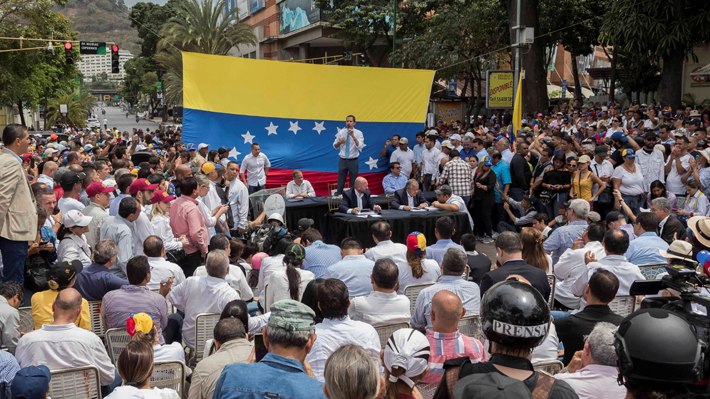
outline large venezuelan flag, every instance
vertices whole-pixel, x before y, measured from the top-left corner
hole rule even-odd
[[[359,157],[359,173],[368,179],[372,193],[382,193],[382,179],[386,175],[388,160],[379,156],[387,138],[395,134],[414,140],[416,132],[423,131],[434,71],[315,65],[188,53],[183,53],[184,108],[183,141],[187,143],[209,143],[212,150],[222,146],[238,150],[238,163],[250,152],[250,143],[258,143],[271,162],[271,168],[267,181],[267,188],[278,187],[292,181],[291,172],[295,169],[302,170],[306,179],[312,183],[318,195],[326,195],[328,183],[337,182],[338,151],[332,147],[336,133],[345,126],[346,115],[356,115],[356,129],[363,131],[365,147]]]

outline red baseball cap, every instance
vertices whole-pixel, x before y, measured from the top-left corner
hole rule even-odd
[[[155,191],[151,200],[151,204],[155,204],[159,202],[169,202],[173,201],[176,197],[174,196],[170,196],[166,191],[162,190],[158,190],[156,191]]]
[[[102,182],[94,182],[87,187],[86,192],[88,197],[91,198],[95,197],[97,194],[102,193],[109,193],[113,191],[115,187],[110,187],[106,185]]]
[[[141,178],[143,179],[138,179],[133,182],[130,186],[129,189],[130,194],[132,195],[140,191],[147,190],[155,190],[158,186],[158,184],[150,184],[147,179]]]

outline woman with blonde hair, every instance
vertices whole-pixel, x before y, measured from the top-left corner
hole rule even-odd
[[[118,372],[123,381],[123,385],[117,388],[109,395],[104,398],[109,399],[138,398],[147,399],[181,399],[175,390],[170,389],[150,388],[150,379],[153,374],[154,362],[154,355],[152,347],[150,343],[140,340],[130,341],[117,359],[116,366]]]
[[[328,399],[374,399],[378,396],[382,382],[379,372],[379,359],[374,358],[366,349],[354,344],[349,344],[341,347],[328,357],[325,366],[323,392]]]
[[[426,253],[426,237],[421,233],[416,231],[408,235],[406,243],[407,248],[406,255],[406,265],[400,261],[396,261],[399,269],[399,283],[398,294],[403,294],[405,287],[409,285],[430,282],[435,282],[441,274],[441,269],[435,260],[431,259],[425,259]]]
[[[415,386],[429,371],[429,365],[430,345],[428,339],[421,332],[411,329],[401,329],[394,332],[388,341],[383,354],[383,361],[385,368],[385,380],[384,399],[419,399],[423,397]]]
[[[543,246],[544,238],[539,230],[531,227],[525,227],[521,230],[520,237],[522,245],[522,256],[524,261],[528,264],[543,270],[549,274],[552,267],[552,259],[545,251]]]

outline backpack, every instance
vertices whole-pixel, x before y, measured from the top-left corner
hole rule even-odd
[[[537,383],[532,392],[528,389],[524,382],[507,376],[497,372],[473,374],[458,380],[459,368],[452,368],[447,371],[445,376],[450,399],[456,397],[454,393],[456,391],[459,395],[465,390],[467,398],[497,398],[548,399],[555,382],[554,378],[544,373],[537,372],[538,378]]]
[[[250,241],[256,243],[259,249],[259,252],[268,252],[277,242],[280,238],[286,234],[286,230],[275,224],[267,223],[259,226],[253,233]]]

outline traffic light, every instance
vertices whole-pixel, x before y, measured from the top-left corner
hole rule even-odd
[[[115,43],[112,47],[111,56],[111,64],[112,68],[111,73],[116,74],[120,73],[119,68],[119,48]]]
[[[72,65],[74,64],[72,47],[72,43],[70,42],[66,42],[64,43],[65,55],[65,60],[67,65]]]
[[[367,66],[367,62],[366,55],[363,53],[361,53],[358,57],[358,65],[363,66]]]

